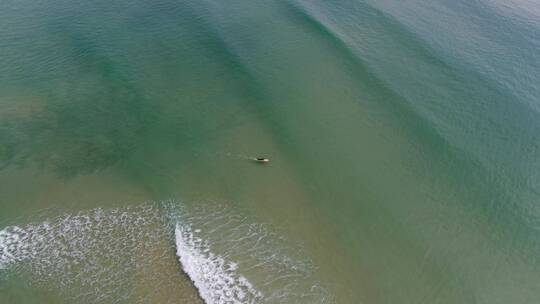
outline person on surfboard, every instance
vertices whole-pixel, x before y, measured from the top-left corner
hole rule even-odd
[[[258,163],[268,163],[270,160],[268,158],[262,157],[255,157],[257,158],[253,158],[253,162],[254,161]]]

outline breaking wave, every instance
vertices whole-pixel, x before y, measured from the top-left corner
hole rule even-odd
[[[188,227],[177,225],[176,230],[176,241],[177,251],[183,270],[191,277],[201,296],[207,304],[235,303],[254,303],[262,298],[262,293],[256,290],[250,282],[244,277],[236,273],[237,268],[237,264],[231,261],[227,261],[222,257],[211,252],[208,243],[194,235],[200,230],[194,231]]]
[[[31,285],[57,290],[62,297],[70,301],[89,303],[146,303],[150,302],[173,303],[240,304],[265,303],[331,303],[329,294],[314,277],[316,268],[302,253],[298,247],[288,245],[286,241],[269,227],[226,207],[215,204],[206,204],[196,208],[188,208],[177,202],[147,203],[139,206],[113,209],[98,209],[55,217],[40,223],[6,227],[0,231],[0,280],[9,280],[9,274],[14,273],[24,276]],[[187,281],[180,269],[191,279]]]

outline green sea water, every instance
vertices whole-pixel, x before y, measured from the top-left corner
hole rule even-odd
[[[5,0],[0,3],[0,303],[299,303],[431,303],[538,303],[540,299],[540,3],[528,0],[431,1],[365,0],[194,1],[190,0],[125,1]],[[271,158],[266,166],[250,161],[257,155]]]

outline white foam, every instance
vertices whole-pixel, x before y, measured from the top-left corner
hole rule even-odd
[[[6,271],[25,273],[29,283],[39,286],[43,284],[47,288],[56,287],[69,299],[74,303],[80,302],[89,303],[123,303],[122,300],[129,299],[134,303],[147,303],[143,300],[134,300],[134,295],[130,289],[129,277],[134,273],[143,271],[144,265],[138,261],[143,261],[153,265],[159,265],[168,252],[168,247],[158,246],[166,242],[170,234],[168,233],[157,205],[148,204],[120,209],[103,210],[98,208],[90,211],[59,216],[37,224],[29,224],[21,227],[15,226],[7,227],[0,231],[0,276]],[[159,273],[149,273],[149,275],[159,277]]]
[[[189,276],[199,291],[200,295],[207,304],[246,304],[257,303],[263,297],[262,293],[255,289],[248,279],[237,273],[237,264],[211,252],[208,242],[194,235],[202,230],[198,229],[193,231],[187,226],[177,225],[175,230],[177,253],[183,269]]]
[[[331,303],[326,291],[312,275],[314,267],[304,254],[288,246],[283,238],[267,226],[228,208],[214,204],[201,204],[189,208],[177,202],[166,202],[159,204],[150,203],[137,206],[117,209],[96,209],[74,214],[61,215],[39,223],[7,227],[0,231],[0,278],[13,272],[23,273],[29,284],[58,289],[63,296],[72,303],[152,303],[156,296],[163,298],[188,281],[171,280],[170,273],[162,269],[174,269],[175,260],[179,259],[185,273],[189,276],[206,304],[299,303]],[[142,279],[141,284],[152,281],[152,287],[140,292],[133,288],[133,282]],[[176,242],[177,258],[171,253],[169,243],[174,238]],[[176,298],[172,301],[192,303],[194,294],[186,295],[189,299]]]
[[[0,269],[6,269],[12,264],[23,259],[28,254],[25,252],[27,249],[27,232],[21,228],[16,226],[8,227],[0,231]]]

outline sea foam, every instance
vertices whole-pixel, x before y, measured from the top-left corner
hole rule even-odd
[[[67,214],[51,218],[40,223],[33,223],[22,226],[11,226],[0,230],[0,278],[11,273],[23,273],[30,285],[56,289],[73,302],[96,303],[122,303],[128,300],[134,303],[146,303],[145,297],[136,295],[130,287],[130,278],[143,273],[156,279],[163,279],[163,288],[170,282],[145,265],[159,266],[167,261],[164,257],[170,249],[164,246],[170,236],[163,221],[159,208],[151,203],[138,206],[114,209],[103,209],[99,208],[75,214]]]
[[[25,230],[16,226],[8,227],[0,231],[0,269],[6,269],[10,265],[14,263],[23,259],[29,254],[25,251],[29,250],[26,242],[28,234]]]
[[[222,257],[211,252],[209,243],[195,235],[201,230],[194,231],[188,226],[177,225],[175,230],[177,253],[183,269],[189,276],[199,291],[200,295],[207,304],[248,304],[257,303],[263,296],[261,292],[255,289],[249,280],[237,273],[237,264],[231,261],[227,261]]]
[[[228,207],[215,204],[207,205],[202,204],[174,217],[178,220],[175,228],[176,250],[182,269],[190,278],[204,300],[207,304],[238,303],[246,304],[257,303],[307,303],[312,304],[333,302],[329,292],[314,276],[316,268],[300,247],[291,245],[284,236],[271,227]]]
[[[55,290],[64,298],[74,303],[150,303],[158,299],[160,303],[197,303],[196,294],[188,295],[184,292],[171,297],[173,291],[190,289],[189,280],[182,280],[180,274],[181,269],[187,274],[206,304],[298,303],[331,303],[328,292],[313,276],[316,267],[295,248],[288,245],[285,239],[268,226],[227,207],[211,203],[188,208],[179,202],[166,202],[112,209],[97,209],[53,217],[40,222],[6,227],[0,230],[0,280],[8,278],[10,273],[19,273],[24,275],[30,285]],[[177,255],[172,254],[174,248]]]

